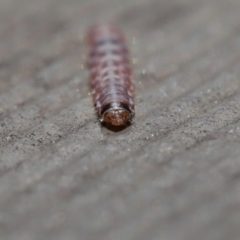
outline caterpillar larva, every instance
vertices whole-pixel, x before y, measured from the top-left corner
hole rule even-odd
[[[89,46],[89,63],[91,78],[91,83],[93,90],[93,99],[100,121],[115,126],[123,126],[130,122],[134,116],[134,110],[132,74],[129,54],[123,34],[117,27],[109,24],[102,25],[97,25],[92,27],[88,32],[87,39]]]

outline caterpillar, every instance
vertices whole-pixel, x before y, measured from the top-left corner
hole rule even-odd
[[[87,35],[87,40],[89,47],[88,67],[89,66],[93,98],[94,103],[100,122],[115,126],[124,126],[131,122],[135,114],[134,109],[134,102],[133,98],[134,94],[133,85],[133,80],[129,53],[124,36],[120,29],[113,25],[109,24],[99,24],[91,27]]]

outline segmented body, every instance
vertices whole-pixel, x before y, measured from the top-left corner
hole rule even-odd
[[[120,30],[114,26],[110,25],[98,25],[91,28],[88,34],[88,43],[90,48],[89,55],[89,64],[91,76],[91,84],[93,88],[93,99],[100,121],[119,126],[124,125],[131,121],[134,115],[133,87],[131,67],[129,54],[124,37]]]

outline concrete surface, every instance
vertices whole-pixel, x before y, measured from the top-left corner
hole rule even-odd
[[[240,240],[240,36],[240,0],[86,0],[18,0],[0,0],[0,129],[0,240],[199,240]],[[133,57],[136,89],[136,116],[133,125],[124,131],[115,133],[100,126],[94,113],[88,82],[88,72],[85,66],[86,47],[83,40],[85,32],[89,25],[101,21],[111,21],[120,25],[126,34]]]

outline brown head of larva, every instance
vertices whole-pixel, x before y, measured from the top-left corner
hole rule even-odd
[[[102,116],[102,122],[106,123],[107,125],[118,126],[116,127],[125,126],[132,120],[133,116],[133,112],[132,114],[131,111],[122,106],[122,104],[112,104],[108,106],[107,110],[105,110]]]
[[[115,126],[122,126],[126,125],[130,121],[132,117],[131,118],[131,113],[127,111],[124,109],[121,109],[117,110],[111,110],[105,113],[103,117],[103,121],[107,124],[109,124]]]

